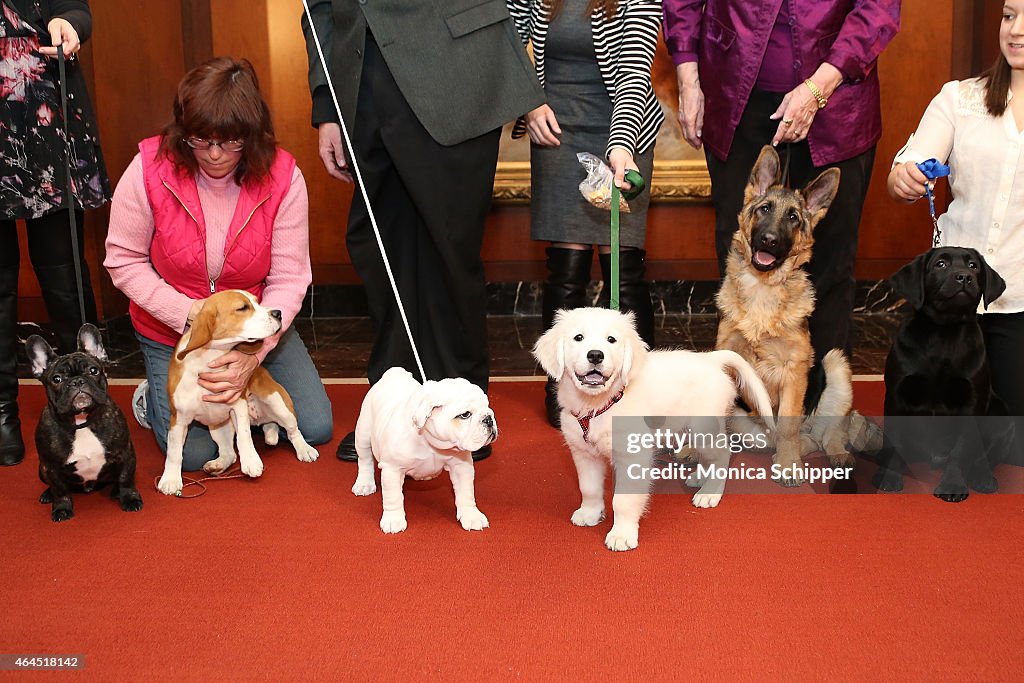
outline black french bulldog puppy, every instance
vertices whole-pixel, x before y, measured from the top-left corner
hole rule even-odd
[[[890,286],[905,299],[914,312],[901,324],[888,356],[885,371],[885,445],[879,456],[880,468],[873,483],[882,491],[897,491],[903,488],[903,464],[913,452],[931,461],[933,468],[944,467],[942,479],[933,494],[946,502],[960,502],[968,497],[968,487],[985,494],[998,490],[992,471],[994,454],[1012,439],[1012,425],[1007,419],[987,419],[983,416],[1006,416],[1006,405],[993,393],[983,336],[976,311],[982,300],[985,308],[1005,291],[1005,281],[974,248],[940,247],[924,252],[890,278]]]
[[[122,510],[132,512],[142,510],[143,501],[135,485],[136,458],[124,414],[107,393],[107,379],[102,365],[107,359],[97,328],[87,323],[78,331],[78,352],[57,356],[47,342],[36,334],[28,338],[26,345],[34,376],[42,382],[46,391],[48,402],[41,415],[34,435],[39,456],[39,477],[47,487],[40,497],[40,503],[52,503],[51,519],[56,523],[74,517],[71,492],[88,492],[109,484],[113,485],[111,495],[118,499]]]

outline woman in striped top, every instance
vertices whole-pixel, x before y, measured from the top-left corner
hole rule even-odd
[[[555,311],[583,306],[596,244],[605,284],[610,280],[609,213],[588,204],[577,188],[584,175],[576,156],[580,151],[605,156],[620,188],[629,189],[623,175],[632,168],[650,182],[655,139],[664,116],[652,89],[651,70],[661,23],[661,2],[656,0],[506,0],[523,42],[531,44],[539,80],[549,101],[518,121],[512,136],[529,135],[531,142],[531,238],[551,242],[547,250],[548,277],[543,294],[543,321],[546,330],[552,323]],[[644,242],[649,192],[630,202],[630,213],[621,215],[620,306],[636,314],[638,332],[652,346],[654,324],[649,285],[644,278]],[[553,380],[548,381],[546,403],[549,422],[557,427],[559,410]],[[608,301],[607,285],[601,292],[601,301]]]

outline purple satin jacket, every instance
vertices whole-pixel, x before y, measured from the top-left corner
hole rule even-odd
[[[844,74],[844,82],[833,92],[825,109],[818,111],[807,137],[813,162],[817,167],[844,160],[870,149],[881,137],[881,118],[876,64],[878,56],[899,30],[901,0],[663,0],[666,42],[676,64],[697,60],[705,104],[703,142],[719,159],[726,159],[743,112],[753,89],[781,2],[789,2],[795,61],[792,65],[800,81],[810,77],[823,61],[832,64]]]

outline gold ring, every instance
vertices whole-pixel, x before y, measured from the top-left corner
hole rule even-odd
[[[791,119],[787,119],[789,120],[784,120],[782,121],[783,125],[789,126],[790,124],[791,126],[794,121]]]

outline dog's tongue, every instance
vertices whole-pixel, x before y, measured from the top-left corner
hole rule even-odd
[[[768,266],[773,265],[777,259],[775,256],[765,251],[757,251],[754,255],[754,259],[759,265]]]
[[[605,379],[603,375],[599,372],[595,370],[588,373],[584,376],[583,381],[584,384],[593,385],[602,385],[605,383]]]

